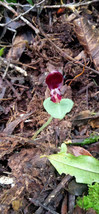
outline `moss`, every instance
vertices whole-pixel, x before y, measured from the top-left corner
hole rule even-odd
[[[99,184],[97,183],[93,184],[95,185],[89,185],[88,188],[88,194],[87,196],[79,197],[77,199],[77,205],[82,208],[86,210],[90,209],[88,208],[93,208],[97,213],[98,214],[99,214]]]

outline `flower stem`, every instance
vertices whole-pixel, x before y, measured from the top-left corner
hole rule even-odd
[[[39,127],[41,128],[37,130],[37,131],[31,139],[34,140],[39,133],[45,128],[49,125],[53,118],[52,115],[47,121],[45,124],[44,123],[42,127]]]

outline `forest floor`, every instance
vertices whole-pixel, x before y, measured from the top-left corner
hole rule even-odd
[[[39,158],[43,154],[47,155],[56,153],[63,142],[68,143],[70,140],[73,144],[72,146],[68,145],[68,151],[75,155],[78,153],[85,155],[89,153],[98,160],[99,156],[99,140],[91,144],[80,147],[80,153],[74,145],[76,143],[80,144],[83,140],[92,136],[99,136],[99,44],[98,36],[99,32],[99,2],[84,5],[80,2],[74,11],[70,9],[70,3],[66,2],[66,8],[62,10],[57,8],[56,0],[55,4],[56,8],[50,8],[46,7],[47,4],[43,5],[43,11],[35,8],[18,18],[19,14],[25,13],[29,8],[18,6],[17,4],[13,6],[4,2],[0,2],[0,38],[1,36],[0,45],[2,49],[4,46],[4,52],[0,57],[0,176],[0,214],[11,214],[30,214],[34,213],[39,214],[61,213],[62,214],[69,213],[74,214],[79,213],[95,213],[95,210],[87,211],[75,206],[77,196],[81,195],[77,189],[75,179],[68,175],[59,175],[58,173],[46,158]],[[47,92],[46,77],[52,70],[56,70],[62,72],[64,79],[62,90],[62,97],[72,99],[74,103],[74,105],[70,113],[65,116],[63,120],[53,119],[51,123],[39,134],[35,140],[31,139],[37,130],[47,121],[50,116],[45,110],[43,106],[44,99],[48,96]],[[74,183],[71,190],[69,186],[71,179]],[[92,49],[93,45],[95,50],[96,55],[94,55]],[[52,197],[49,204],[48,197]],[[74,4],[78,4],[77,0]],[[79,188],[82,188],[82,184]]]

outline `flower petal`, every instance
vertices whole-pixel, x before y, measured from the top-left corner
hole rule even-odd
[[[51,96],[51,101],[55,103],[60,103],[61,99],[62,99],[61,95],[57,94],[56,96]]]
[[[51,91],[51,89],[60,88],[62,85],[63,79],[63,75],[58,71],[54,71],[52,72],[48,75],[46,79],[46,83]]]
[[[50,94],[51,96],[51,101],[55,103],[59,103],[60,102],[62,98],[60,92],[61,91],[57,88],[53,89],[52,89]]]

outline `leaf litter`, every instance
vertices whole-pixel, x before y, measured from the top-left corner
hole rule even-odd
[[[80,142],[94,134],[99,135],[99,100],[98,96],[99,88],[99,83],[98,60],[96,60],[98,55],[98,44],[97,33],[95,33],[95,27],[99,32],[98,15],[97,2],[89,6],[87,3],[84,9],[83,6],[77,8],[78,14],[80,13],[80,19],[78,19],[78,15],[67,8],[63,14],[58,14],[56,9],[48,8],[41,10],[39,17],[37,11],[32,10],[25,15],[25,21],[23,18],[15,20],[15,10],[9,4],[6,9],[2,2],[2,16],[6,16],[6,19],[1,18],[0,24],[4,23],[3,27],[0,25],[1,30],[2,28],[0,45],[5,48],[0,59],[0,165],[2,169],[0,173],[3,178],[4,182],[0,184],[0,212],[3,213],[38,213],[65,213],[71,210],[73,214],[79,209],[79,213],[86,212],[79,208],[75,208],[75,197],[71,197],[68,189],[71,177],[60,176],[50,164],[46,158],[41,159],[40,156],[43,154],[49,155],[54,154],[59,151],[58,147],[65,141],[72,140],[70,141]],[[46,77],[52,69],[62,71],[64,76],[64,85],[61,90],[63,98],[68,98],[73,100],[74,106],[71,112],[62,120],[54,119],[46,129],[42,131],[34,141],[30,139],[38,129],[46,122],[49,116],[45,111],[43,107],[43,102],[46,97],[50,96],[45,81]],[[85,145],[82,147],[71,145],[67,147],[70,154],[77,155],[91,155],[98,159],[99,157],[99,142],[95,142],[90,145]],[[82,41],[73,23],[81,21],[84,29],[86,23],[86,32],[82,31],[81,37],[83,37],[84,45]],[[91,45],[89,39],[86,44],[85,36],[92,31],[93,38],[91,38],[95,46],[95,54],[93,54]],[[17,15],[24,11],[18,9],[21,7],[16,5],[13,7],[17,9]],[[40,33],[36,34],[37,31],[33,31],[33,26],[31,29],[31,23],[38,29]],[[84,11],[86,11],[88,21],[87,25],[84,17]],[[4,177],[8,178],[8,183],[6,183]],[[80,195],[76,187],[76,194]],[[10,22],[7,28],[6,27],[8,20]],[[83,70],[83,65],[85,68],[83,74],[81,74]],[[71,200],[74,204],[70,207]],[[11,178],[13,184],[9,183]],[[91,29],[90,25],[93,25],[93,29]],[[82,184],[78,187],[82,189]],[[55,1],[55,6],[58,1]],[[12,12],[11,17],[9,12]],[[83,54],[81,52],[85,50]]]

